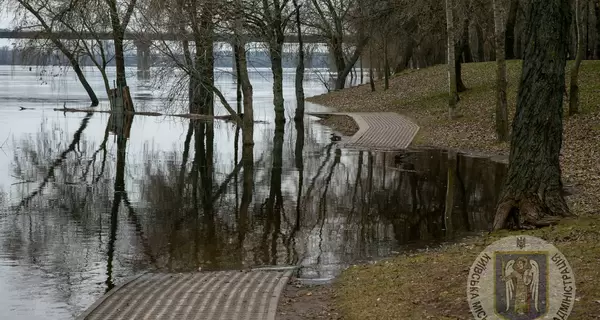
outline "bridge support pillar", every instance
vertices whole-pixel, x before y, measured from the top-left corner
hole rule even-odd
[[[144,79],[149,78],[150,74],[150,53],[151,55],[150,47],[150,43],[146,42],[138,41],[134,44],[136,44],[137,51],[136,55],[137,59],[137,73],[139,78]]]

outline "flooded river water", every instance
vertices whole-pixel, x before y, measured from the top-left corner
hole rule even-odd
[[[329,140],[330,130],[307,116],[302,126],[288,120],[282,133],[275,134],[270,75],[266,69],[251,72],[255,101],[255,146],[250,152],[252,161],[242,161],[241,135],[230,122],[196,122],[181,118],[134,116],[127,141],[114,138],[107,114],[61,113],[52,108],[88,106],[87,97],[73,74],[53,69],[41,76],[38,68],[0,66],[0,297],[1,319],[72,319],[108,290],[129,276],[153,270],[176,272],[241,268],[274,265],[300,265],[300,277],[319,279],[335,277],[347,265],[393,255],[412,242],[436,243],[445,240],[449,226],[457,233],[487,229],[506,166],[483,157],[459,156],[458,162],[448,163],[445,150],[421,149],[387,153],[340,149]],[[163,111],[174,102],[147,82],[129,79],[138,111]],[[447,223],[444,219],[448,165],[458,168],[453,214]],[[286,70],[284,85],[287,117],[295,111],[293,70]],[[219,72],[217,81],[228,99],[235,103],[235,82],[227,72]],[[307,96],[325,92],[320,80],[309,76],[305,84]],[[87,71],[98,94],[104,93],[99,75]],[[323,107],[307,103],[307,111],[328,111]],[[226,114],[218,106],[215,113]]]

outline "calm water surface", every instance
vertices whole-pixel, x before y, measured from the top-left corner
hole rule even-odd
[[[443,214],[446,190],[447,154],[439,149],[424,149],[390,153],[342,150],[328,140],[330,131],[307,116],[301,126],[290,121],[278,131],[274,126],[270,76],[268,70],[256,70],[250,75],[254,88],[256,125],[254,149],[242,149],[234,125],[224,122],[204,123],[179,118],[134,116],[128,139],[119,139],[112,133],[110,117],[105,114],[66,114],[51,110],[63,106],[80,107],[88,105],[87,97],[73,74],[55,67],[40,75],[40,68],[0,67],[0,194],[0,307],[3,319],[73,319],[106,291],[130,276],[146,271],[184,272],[275,265],[300,265],[300,277],[318,279],[335,277],[348,264],[390,256],[412,242],[446,240]],[[458,231],[472,231],[486,229],[506,166],[483,158],[460,156],[457,165],[459,174],[452,225]],[[152,81],[137,81],[133,71],[128,81],[138,110],[163,112],[184,105],[186,101],[173,100]],[[295,111],[293,70],[287,70],[284,86],[288,117]],[[235,103],[235,83],[227,71],[218,73],[218,84],[231,102]],[[308,96],[325,92],[318,78],[308,76],[305,85]],[[100,78],[90,69],[88,73],[99,96],[104,92]],[[307,111],[327,111],[324,107],[307,103]],[[222,107],[216,107],[216,114],[226,114]],[[20,106],[34,109],[19,111]]]

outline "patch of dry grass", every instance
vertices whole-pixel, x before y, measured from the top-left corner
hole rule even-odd
[[[461,244],[443,246],[435,250],[397,257],[370,265],[355,266],[344,272],[335,286],[336,304],[346,319],[471,319],[466,300],[466,281],[468,270],[478,253],[496,239],[509,233],[505,231],[489,236],[476,237]],[[375,111],[394,111],[408,116],[422,127],[414,144],[508,155],[509,144],[496,142],[494,128],[495,90],[495,63],[463,64],[463,79],[469,90],[460,94],[459,112],[463,117],[450,121],[447,116],[447,75],[445,65],[403,73],[392,78],[389,90],[384,92],[380,82],[376,92],[371,92],[368,84],[311,98],[310,101],[336,108],[340,111],[362,112]],[[552,242],[566,255],[574,269],[578,284],[578,299],[570,319],[598,319],[600,312],[600,289],[597,285],[600,278],[600,229],[600,217],[592,214],[600,212],[600,108],[600,61],[584,61],[580,74],[580,98],[582,114],[572,117],[565,117],[561,161],[564,182],[575,186],[575,194],[567,198],[572,211],[581,217],[566,221],[555,227],[523,232]],[[521,65],[521,61],[508,61],[508,86],[509,121],[514,115]]]
[[[488,245],[502,237],[511,235],[511,232],[503,231],[486,237],[472,238],[458,244],[445,245],[431,251],[406,255],[378,262],[374,264],[354,266],[346,270],[335,284],[335,303],[346,320],[425,319],[472,319],[466,299],[467,279],[470,267],[479,253]],[[600,247],[596,246],[600,239],[600,218],[594,216],[565,221],[558,226],[519,233],[539,237],[554,244],[567,258],[573,269],[577,284],[577,298],[570,319],[597,319],[600,314],[600,289],[597,284],[600,276]]]

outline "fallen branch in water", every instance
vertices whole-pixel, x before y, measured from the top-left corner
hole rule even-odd
[[[157,112],[150,112],[138,111],[134,112],[124,111],[123,114],[128,115],[154,116],[171,116],[192,119],[211,120],[215,119],[226,120],[232,120],[232,116],[228,115],[220,116],[214,116],[198,114],[165,114]],[[53,111],[58,111],[76,113],[105,113],[110,114],[114,112],[107,110],[81,109],[73,108],[68,108],[64,107],[62,108],[54,108]]]

